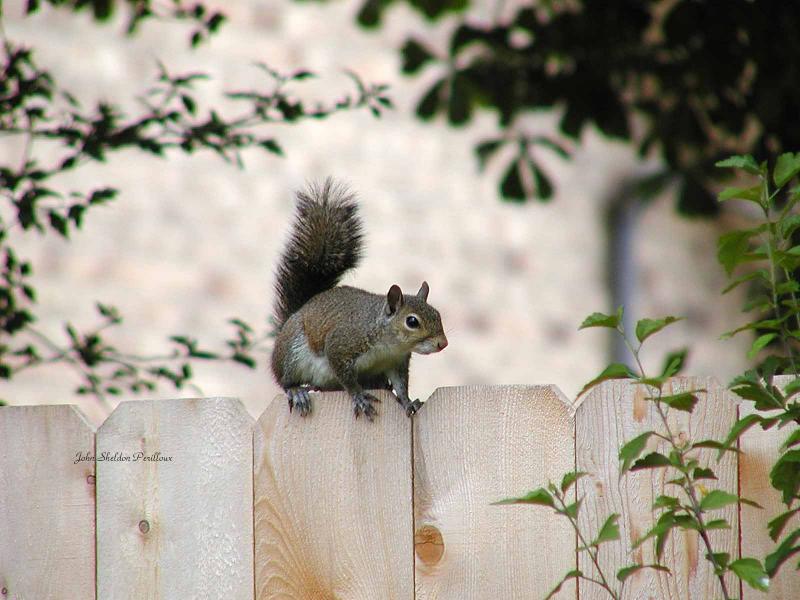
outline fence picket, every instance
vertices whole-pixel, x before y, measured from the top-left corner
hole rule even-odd
[[[97,508],[98,596],[104,599],[122,598],[150,599],[173,598],[251,600],[253,596],[252,446],[252,420],[237,399],[217,398],[122,402],[97,431]],[[172,460],[135,460],[140,452],[152,459],[164,458]],[[112,460],[127,455],[131,460]]]
[[[76,407],[69,405],[9,406],[0,408],[0,589],[4,600],[77,598],[91,600],[95,599],[95,526],[94,465],[92,461],[75,462],[79,455],[94,455],[94,431]]]
[[[636,563],[649,564],[656,562],[651,541],[632,551],[632,542],[644,535],[657,519],[657,512],[652,509],[653,501],[662,493],[682,497],[677,487],[665,482],[674,475],[672,470],[648,469],[628,473],[620,479],[618,452],[623,444],[648,430],[664,431],[646,387],[626,381],[607,381],[588,392],[576,407],[577,468],[590,474],[579,482],[578,494],[585,497],[581,518],[581,527],[595,535],[607,514],[618,513],[624,516],[619,521],[622,541],[603,545],[599,555],[605,577],[615,579],[617,569]],[[637,572],[628,579],[624,588],[623,598],[657,598],[661,600],[703,599],[721,597],[719,583],[705,557],[706,549],[695,532],[676,529],[672,533],[664,551],[663,563],[672,569],[670,574],[648,569]],[[707,439],[723,440],[736,418],[736,403],[715,379],[702,377],[678,377],[665,384],[664,394],[706,389],[707,401],[701,400],[692,414],[670,409],[668,418],[672,432],[677,437],[695,442]],[[699,452],[700,465],[712,467],[719,480],[706,482],[708,489],[737,490],[736,457],[730,452],[717,464],[715,450],[703,450]],[[726,518],[732,527],[728,530],[714,530],[710,534],[715,552],[728,552],[733,559],[738,556],[738,515],[735,505],[730,505],[708,518]],[[581,600],[607,598],[605,592],[597,585],[581,584]],[[665,443],[651,437],[643,456],[652,450],[668,454]],[[586,554],[580,553],[579,568],[587,574],[597,575]],[[725,579],[733,596],[739,597],[738,581],[730,575]]]
[[[763,509],[743,505],[741,510],[742,528],[742,556],[751,556],[763,561],[764,557],[775,549],[776,544],[768,537],[767,522],[787,510],[781,499],[781,494],[770,485],[770,470],[780,454],[780,445],[796,425],[779,430],[773,429],[764,431],[758,426],[749,429],[740,439],[739,475],[741,484],[741,496],[755,500]],[[796,600],[800,594],[800,572],[796,568],[796,560],[789,560],[771,581],[769,593],[759,592],[745,585],[742,599],[747,600],[769,598],[773,600]],[[752,401],[741,401],[739,416],[743,417],[754,412]],[[800,516],[796,515],[785,526],[784,535],[800,526]],[[786,386],[794,377],[783,376],[775,378],[775,385]]]
[[[261,600],[276,598],[286,599],[389,600],[413,599],[411,443],[410,421],[388,392],[380,392],[379,416],[373,422],[353,417],[350,398],[343,393],[313,394],[313,413],[305,418],[289,411],[284,397],[275,398],[258,420],[254,443],[255,467],[255,521],[256,597]]]
[[[543,598],[566,572],[575,568],[575,534],[567,522],[554,516],[550,509],[537,506],[491,506],[492,502],[536,488],[574,468],[574,427],[566,399],[555,386],[474,386],[438,389],[415,418],[414,477],[416,548],[416,599],[452,598],[482,600],[488,598]],[[556,598],[576,598],[574,582],[569,580]]]

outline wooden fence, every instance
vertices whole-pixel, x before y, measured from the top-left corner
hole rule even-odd
[[[0,407],[0,600],[185,599],[536,599],[544,597],[566,571],[576,568],[592,573],[568,523],[541,506],[490,506],[490,502],[527,491],[576,468],[592,474],[580,481],[576,492],[585,498],[581,520],[593,533],[608,513],[619,512],[622,541],[603,545],[599,558],[609,573],[630,563],[652,561],[650,543],[631,552],[631,543],[653,523],[652,501],[665,487],[664,470],[645,470],[619,477],[619,444],[658,424],[642,389],[624,382],[606,382],[573,404],[554,386],[461,387],[438,389],[412,421],[384,394],[377,421],[353,420],[349,399],[339,392],[315,397],[314,412],[307,420],[289,413],[283,398],[276,398],[255,423],[238,400],[222,398],[123,402],[96,432],[73,405]],[[768,519],[782,511],[778,496],[769,486],[768,471],[785,433],[750,431],[741,442],[742,455],[730,454],[714,467],[719,478],[708,487],[721,487],[757,500],[765,510],[731,506],[720,512],[733,527],[712,532],[716,550],[762,558],[773,547],[764,527]],[[672,574],[640,570],[626,583],[625,598],[664,600],[708,600],[719,597],[717,583],[693,531],[674,533],[664,553]],[[733,396],[711,378],[675,378],[673,390],[707,389],[709,398],[691,415],[671,413],[673,430],[694,439],[723,437],[740,410]],[[799,599],[800,577],[789,563],[766,595],[744,587],[740,598]],[[604,598],[598,586],[570,581],[556,598]],[[739,595],[738,579],[730,587]]]

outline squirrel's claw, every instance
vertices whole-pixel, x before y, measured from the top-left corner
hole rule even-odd
[[[299,387],[297,388],[290,388],[286,390],[290,413],[295,407],[303,418],[311,413],[311,401],[307,389]]]
[[[363,392],[353,395],[353,406],[355,418],[358,418],[362,413],[370,421],[372,422],[377,414],[377,411],[373,405],[374,402],[381,402],[378,398],[366,392]]]

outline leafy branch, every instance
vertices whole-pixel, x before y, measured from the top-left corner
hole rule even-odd
[[[717,479],[709,465],[701,465],[699,452],[704,449],[734,450],[715,440],[692,441],[676,435],[669,422],[669,411],[674,410],[692,413],[705,390],[697,390],[668,394],[663,393],[665,384],[679,372],[685,360],[686,351],[679,351],[669,355],[660,375],[653,377],[648,375],[640,358],[642,346],[648,338],[681,319],[670,316],[659,319],[642,319],[637,322],[635,330],[636,343],[626,334],[623,324],[623,312],[621,307],[616,314],[595,313],[584,320],[580,328],[601,327],[613,329],[623,338],[633,357],[637,370],[633,370],[621,363],[612,364],[582,390],[582,394],[596,384],[609,379],[630,379],[648,390],[647,400],[653,403],[661,424],[661,430],[647,431],[628,441],[620,448],[621,474],[647,469],[669,469],[676,475],[666,483],[676,486],[683,492],[682,496],[660,495],[652,507],[661,512],[656,523],[633,546],[634,550],[649,539],[654,539],[656,560],[660,561],[670,533],[676,528],[697,532],[706,548],[705,558],[709,561],[718,580],[723,597],[727,600],[732,597],[725,580],[726,573],[733,573],[755,589],[767,591],[769,583],[769,577],[757,559],[741,558],[731,561],[729,554],[715,551],[710,538],[710,530],[731,528],[726,519],[712,517],[708,514],[737,502],[758,506],[753,502],[723,490],[708,490],[702,481]],[[667,445],[668,452],[653,451],[644,454],[651,438],[656,438]]]
[[[739,200],[756,206],[761,216],[759,223],[751,228],[730,231],[719,238],[718,258],[731,281],[725,293],[747,282],[752,293],[743,311],[755,314],[750,321],[723,335],[729,338],[743,331],[752,331],[756,336],[747,355],[752,359],[767,355],[756,367],[735,378],[730,384],[731,390],[744,400],[753,402],[756,412],[739,419],[733,426],[720,452],[734,447],[741,436],[756,424],[764,430],[800,424],[800,380],[798,376],[798,341],[800,337],[800,285],[797,274],[800,264],[800,246],[797,239],[800,217],[796,209],[800,196],[800,186],[789,188],[789,184],[800,174],[800,152],[779,155],[771,170],[766,161],[759,163],[750,155],[733,156],[716,164],[721,168],[734,169],[751,181],[748,185],[727,188],[719,194],[720,202]],[[785,562],[800,552],[800,526],[781,536],[799,510],[797,506],[800,495],[800,432],[795,429],[789,433],[781,447],[781,453],[770,472],[770,483],[779,493],[788,510],[768,522],[769,535],[778,546],[765,558],[765,569],[773,577]],[[785,386],[778,386],[774,379],[777,374],[787,374],[789,381]],[[737,270],[745,273],[734,277]]]

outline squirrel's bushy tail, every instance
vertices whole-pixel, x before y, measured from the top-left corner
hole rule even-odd
[[[275,315],[279,328],[295,312],[315,295],[337,285],[344,273],[355,267],[361,258],[362,246],[362,228],[354,195],[344,186],[335,182],[330,176],[321,184],[310,184],[306,190],[297,193],[298,204],[290,238],[279,261],[277,270]]]

